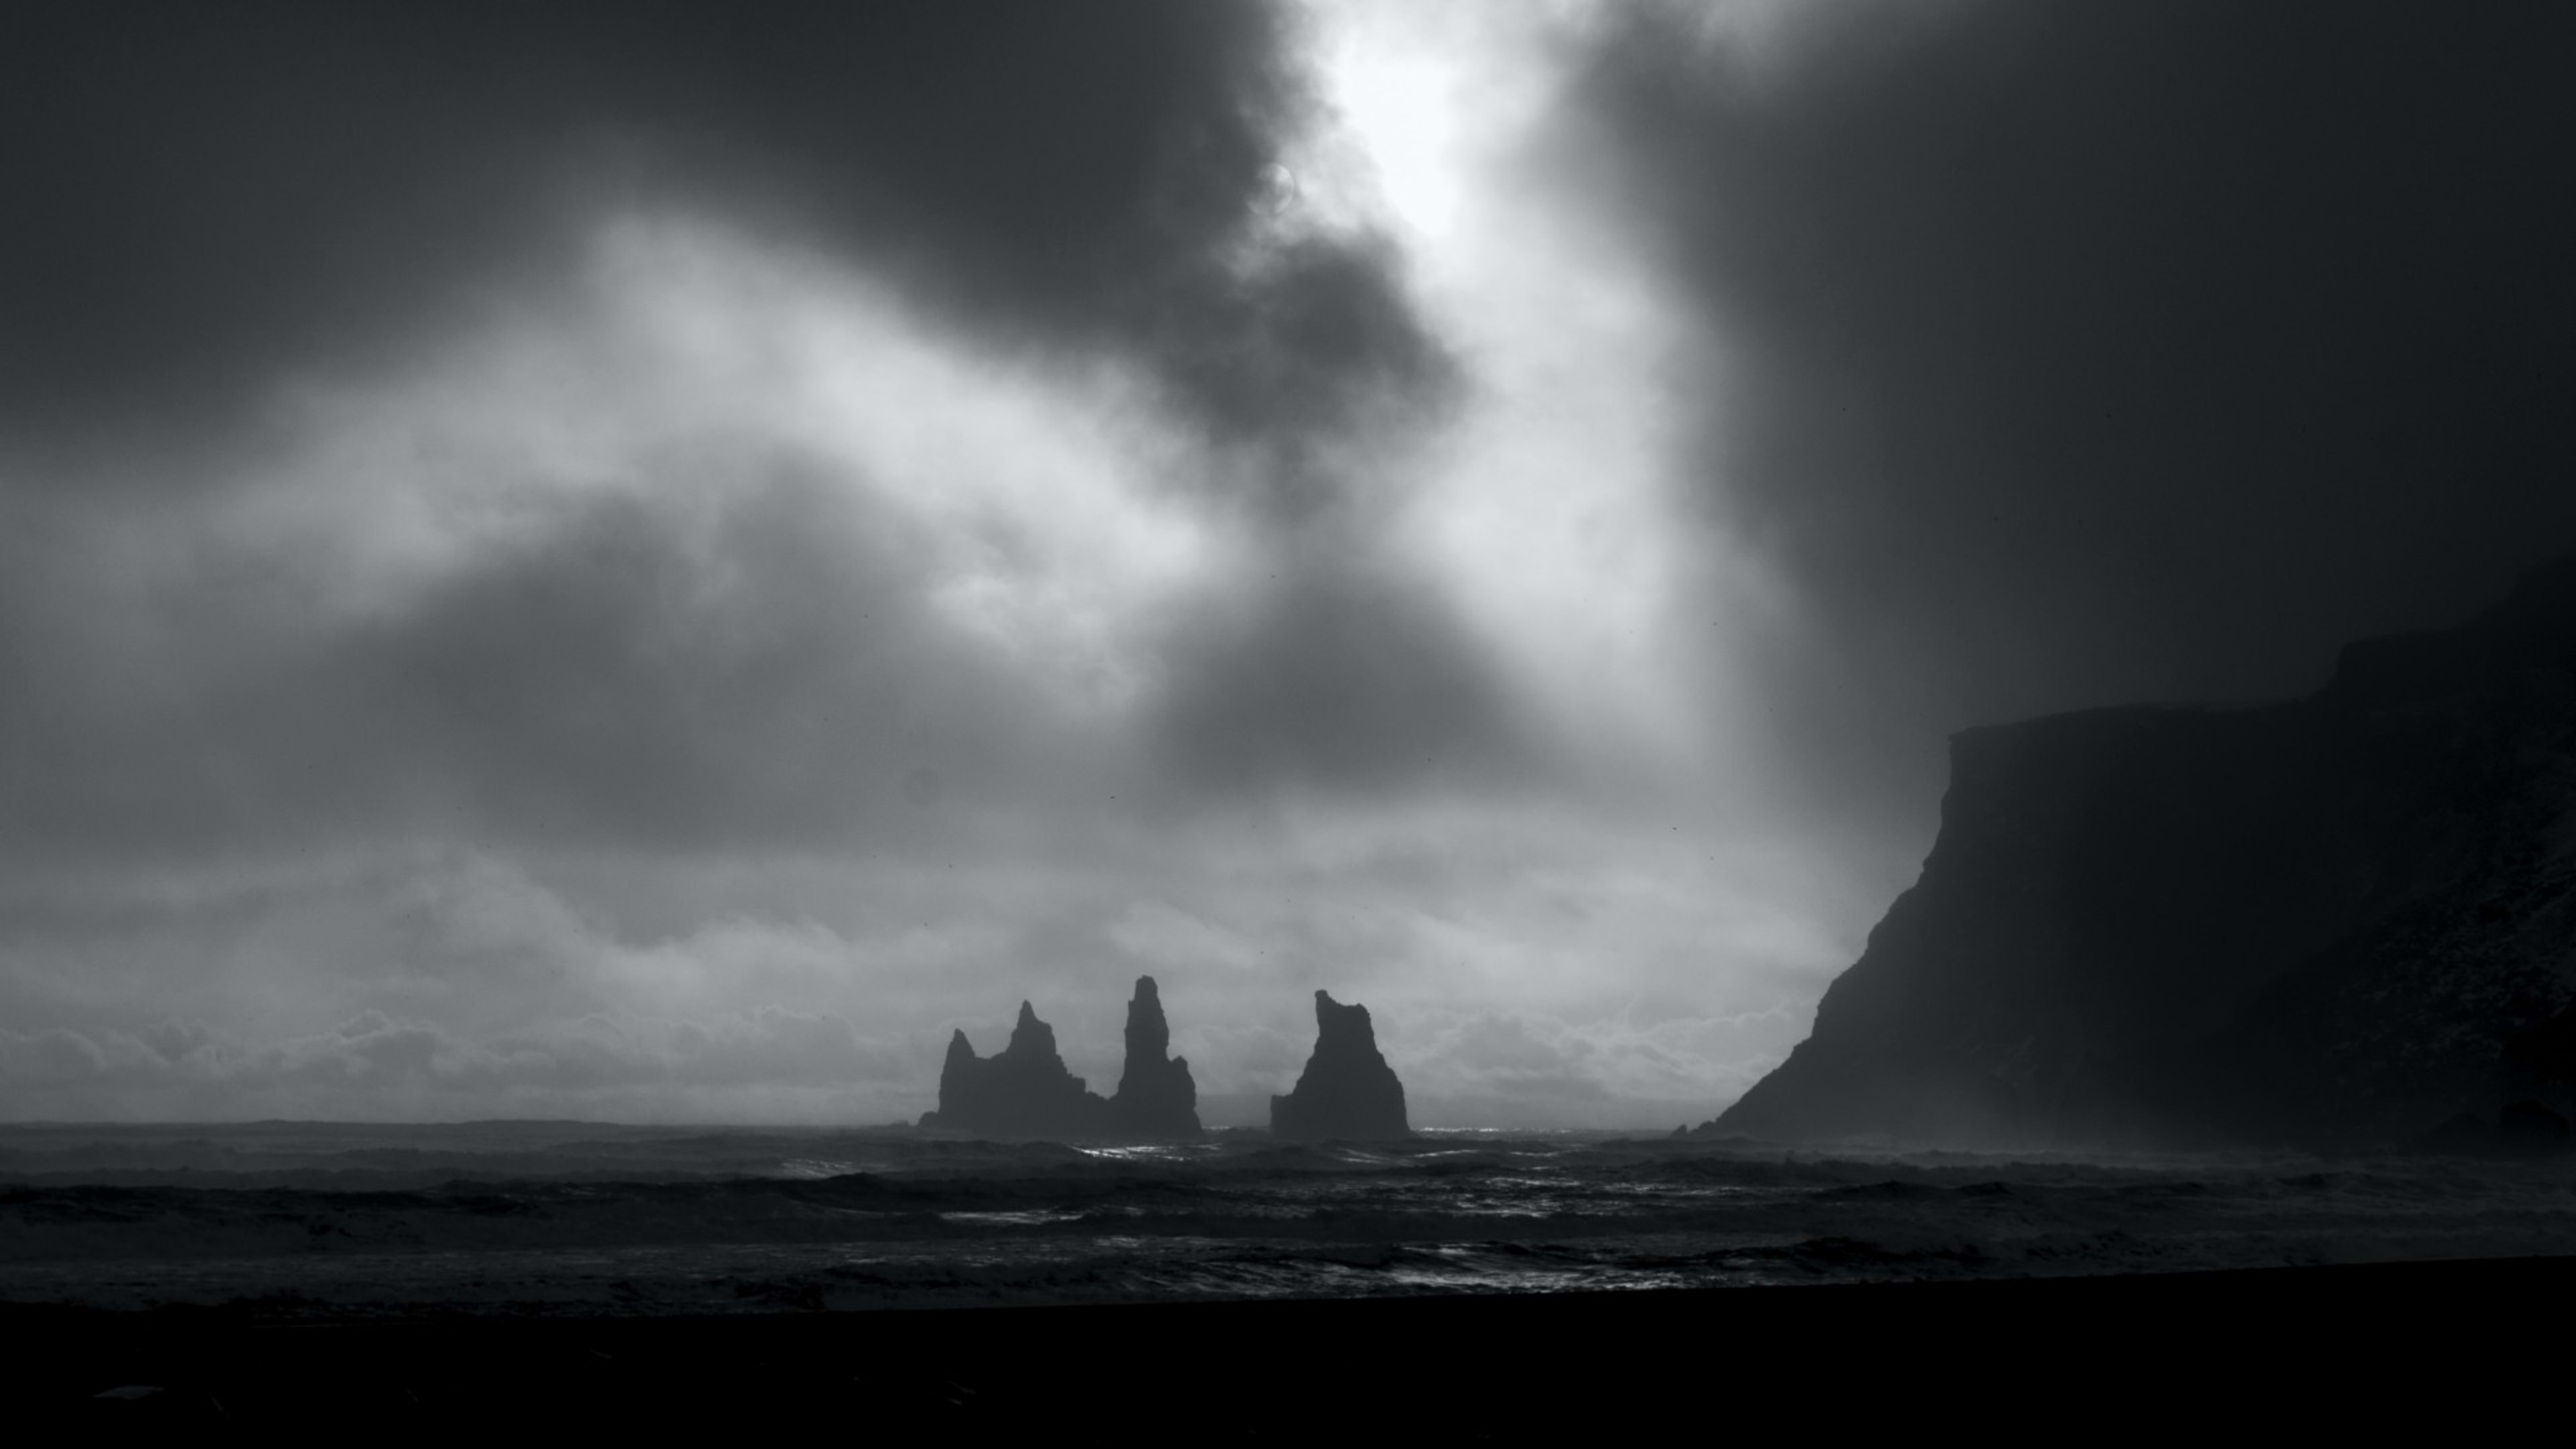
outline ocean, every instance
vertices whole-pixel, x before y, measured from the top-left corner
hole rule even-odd
[[[1818,1151],[1754,1142],[1575,1132],[1433,1131],[1396,1143],[1301,1145],[1235,1132],[1184,1145],[1003,1144],[935,1139],[905,1128],[834,1130],[650,1127],[560,1121],[399,1125],[273,1123],[0,1127],[0,1302],[118,1309],[218,1305],[261,1321],[351,1321],[445,1316],[636,1317],[995,1305],[1514,1294],[2110,1274],[2564,1253],[2576,1248],[2576,1159]]]

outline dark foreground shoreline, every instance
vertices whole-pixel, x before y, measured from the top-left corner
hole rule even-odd
[[[264,1324],[235,1309],[102,1310],[0,1304],[9,1421],[67,1426],[187,1421],[221,1432],[318,1429],[444,1436],[550,1426],[586,1430],[812,1428],[844,1433],[948,1427],[1064,1437],[1250,1440],[1607,1437],[1795,1421],[1818,1433],[1864,1425],[2093,1432],[2155,1423],[2241,1429],[2434,1426],[2539,1411],[2553,1418],[2567,1360],[2576,1257],[2472,1260],[2092,1277],[1564,1294],[779,1313],[656,1319],[423,1317],[333,1324]]]

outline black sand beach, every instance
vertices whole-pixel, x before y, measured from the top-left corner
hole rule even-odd
[[[2576,1257],[2041,1279],[1609,1293],[512,1321],[425,1318],[354,1324],[261,1324],[251,1309],[165,1309],[133,1314],[14,1304],[0,1310],[13,1351],[7,1396],[13,1421],[71,1427],[182,1421],[220,1432],[365,1431],[371,1438],[548,1428],[608,1431],[803,1428],[863,1434],[929,1429],[1088,1438],[1312,1442],[1326,1435],[1466,1440],[1683,1435],[1714,1439],[1759,1426],[1813,1432],[2115,1433],[2148,1424],[2256,1434],[2440,1425],[2449,1433],[2545,1407],[2565,1355],[2556,1305],[2576,1286]]]

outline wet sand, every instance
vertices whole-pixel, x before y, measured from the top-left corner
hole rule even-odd
[[[2576,1258],[2536,1258],[2089,1277],[1533,1295],[777,1313],[688,1318],[393,1318],[361,1323],[276,1323],[236,1308],[127,1311],[0,1305],[11,1422],[69,1428],[191,1424],[217,1431],[449,1436],[540,1429],[567,1432],[816,1430],[846,1436],[920,1432],[1184,1442],[1722,1439],[1749,1432],[2119,1436],[2145,1428],[2196,1433],[2457,1432],[2482,1421],[2559,1413]]]

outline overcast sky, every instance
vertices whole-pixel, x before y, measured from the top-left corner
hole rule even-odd
[[[927,1109],[951,1028],[994,1051],[1027,997],[1096,1087],[1113,1086],[1128,985],[1154,974],[1212,1123],[1257,1122],[1304,1061],[1316,987],[1369,1005],[1421,1125],[1665,1125],[1708,1117],[1787,1051],[1932,839],[1950,730],[2127,699],[2282,697],[2317,685],[2345,638],[2449,622],[2575,539],[2575,12],[2564,6],[1783,0],[1730,4],[1443,3],[111,4],[19,0],[0,26],[0,1116],[500,1116],[879,1122]]]

